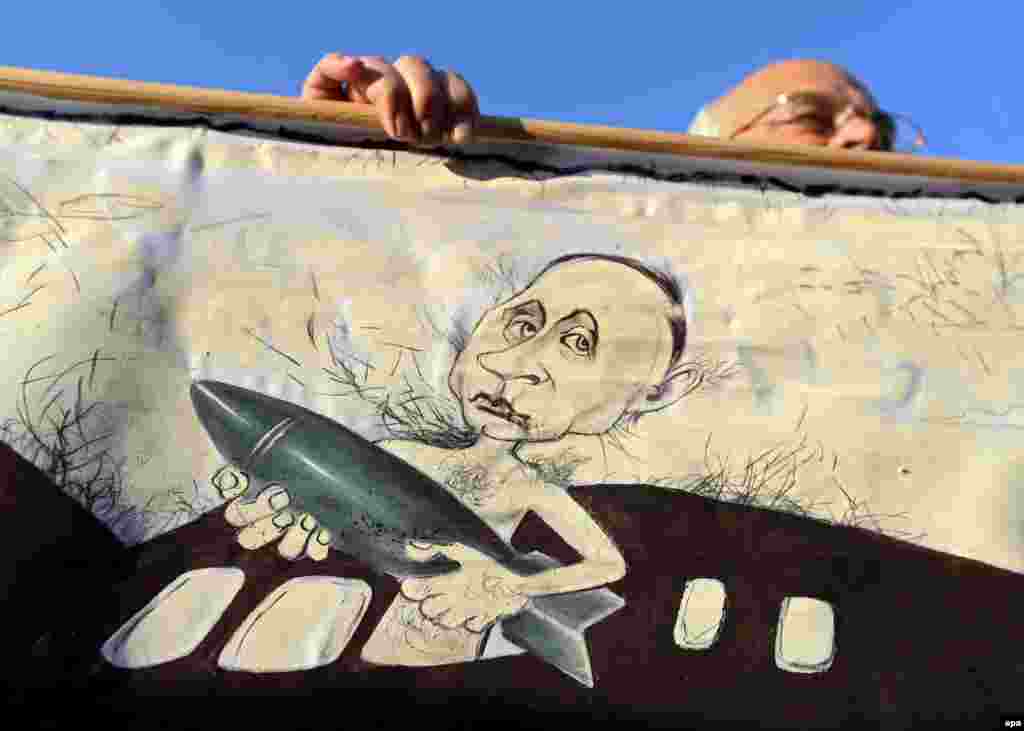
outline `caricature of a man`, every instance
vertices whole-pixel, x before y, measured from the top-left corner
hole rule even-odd
[[[425,560],[441,552],[463,565],[456,572],[428,579],[409,579],[364,648],[363,660],[384,665],[438,665],[480,658],[494,622],[520,611],[531,598],[596,588],[618,580],[627,571],[622,555],[604,532],[562,488],[543,481],[518,451],[526,445],[558,441],[570,435],[602,435],[623,421],[668,406],[680,397],[674,382],[688,370],[681,362],[687,333],[681,288],[673,278],[626,257],[583,254],[554,259],[526,288],[488,310],[477,323],[450,371],[448,382],[468,426],[479,435],[472,447],[451,450],[398,439],[380,444],[450,487],[452,474],[476,476],[474,491],[452,491],[508,541],[529,511],[536,514],[582,557],[579,562],[526,577],[515,574],[467,547],[408,546],[408,554]],[[311,515],[295,516],[290,524],[277,519],[281,513],[266,500],[247,506],[232,504],[226,514],[230,522],[243,527],[238,540],[253,549],[283,536],[280,551],[290,557],[323,558],[327,541]]]

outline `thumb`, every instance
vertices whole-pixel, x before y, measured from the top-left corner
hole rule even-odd
[[[458,544],[449,544],[451,545],[425,543],[413,541],[409,541],[405,546],[405,553],[407,557],[413,560],[423,562],[429,561],[438,556],[442,556],[455,561],[459,561],[465,547]]]
[[[494,562],[479,551],[463,544],[457,543],[446,545],[430,545],[410,543],[407,548],[407,555],[418,560],[429,560],[437,555],[441,555],[464,566],[468,564],[477,564],[483,562]]]

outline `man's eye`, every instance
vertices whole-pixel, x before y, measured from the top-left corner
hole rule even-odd
[[[537,328],[531,321],[524,319],[513,320],[513,321],[507,325],[504,331],[504,336],[507,341],[511,343],[517,343],[528,339],[534,336],[537,332]]]
[[[562,337],[561,342],[571,349],[576,354],[582,356],[589,356],[592,352],[592,344],[589,338],[585,335],[581,333],[570,333]]]
[[[819,114],[807,113],[796,117],[791,120],[791,123],[813,132],[826,132],[830,130],[834,121]]]

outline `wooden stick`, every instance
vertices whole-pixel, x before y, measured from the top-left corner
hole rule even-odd
[[[1024,184],[1024,166],[882,152],[847,151],[807,146],[762,145],[683,134],[517,118],[484,116],[477,127],[477,138],[483,140],[540,143],[680,155],[697,158],[729,160],[899,175],[910,175],[977,183]],[[20,92],[40,97],[100,104],[148,106],[204,114],[236,114],[251,118],[329,123],[381,131],[374,109],[365,105],[212,89],[116,79],[0,66],[0,90]]]

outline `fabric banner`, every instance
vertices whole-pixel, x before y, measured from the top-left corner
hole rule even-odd
[[[583,169],[562,175],[496,156],[459,160],[436,153],[304,143],[176,125],[124,126],[9,116],[0,120],[0,321],[2,438],[133,546],[187,524],[246,490],[241,506],[274,482],[286,487],[294,512],[280,524],[257,522],[254,551],[309,512],[331,547],[402,579],[412,602],[428,595],[414,567],[485,556],[534,578],[531,608],[565,591],[591,598],[577,618],[581,627],[619,609],[620,594],[600,588],[622,576],[615,543],[566,491],[581,486],[649,486],[865,529],[1016,572],[1024,571],[1024,392],[1022,214],[1019,206],[970,198],[809,195],[756,181],[671,181],[648,175]],[[531,511],[584,558],[577,573],[551,572],[554,589],[542,589],[547,559],[500,554]],[[488,619],[505,617],[504,647],[541,655],[571,676],[575,672],[538,628],[508,621],[523,605],[498,602]],[[403,491],[403,464],[456,500],[440,518]],[[384,664],[432,664],[387,646],[377,647]],[[446,605],[471,630],[475,613]],[[467,652],[447,640],[439,659]]]

